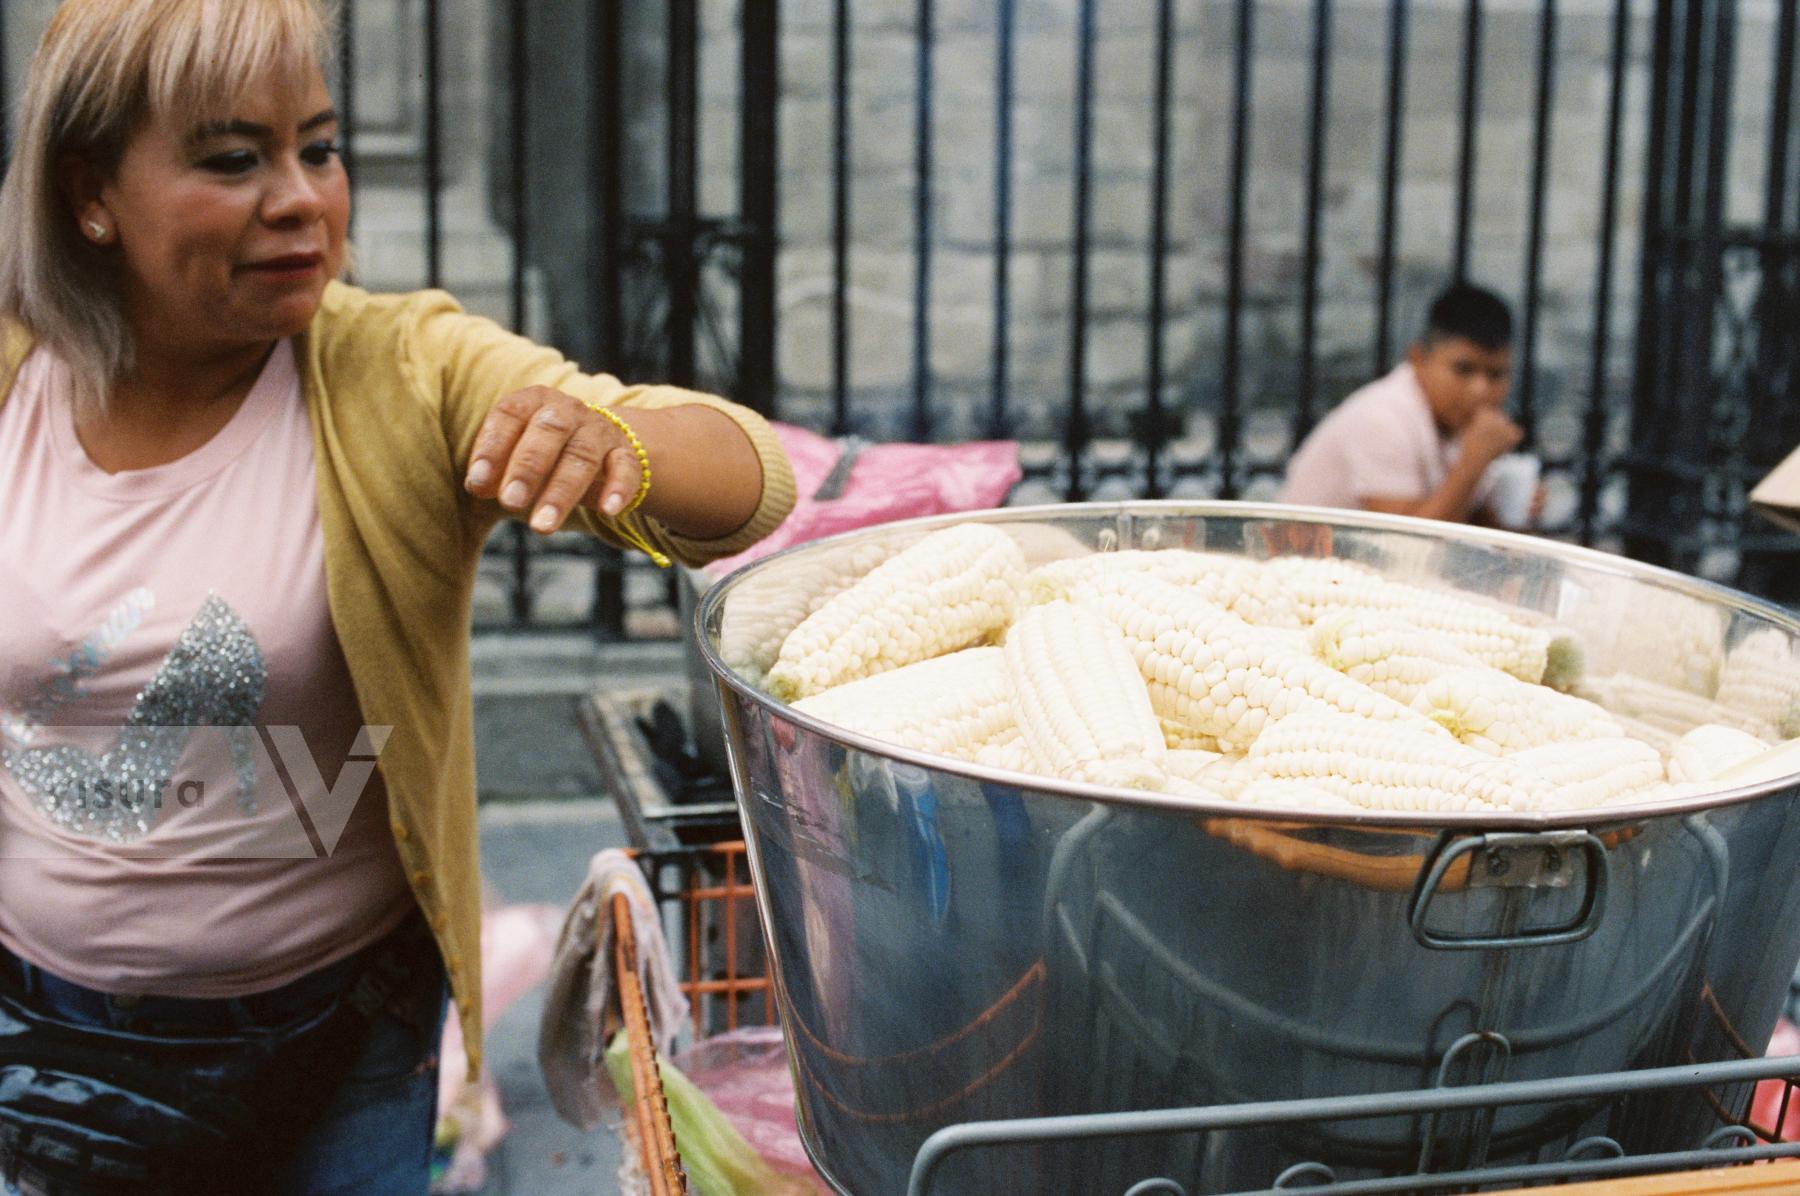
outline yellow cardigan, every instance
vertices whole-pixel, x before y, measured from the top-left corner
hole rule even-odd
[[[378,761],[390,801],[392,833],[408,879],[444,956],[473,1076],[482,1062],[480,892],[469,652],[472,593],[480,549],[503,513],[496,503],[472,498],[462,486],[472,442],[492,402],[529,384],[550,386],[592,402],[645,409],[700,403],[725,412],[750,436],[763,466],[763,494],[750,522],[721,540],[690,540],[632,515],[632,525],[671,557],[693,564],[735,553],[771,532],[794,504],[794,478],[777,438],[759,415],[717,398],[669,387],[626,387],[612,377],[585,375],[558,354],[465,313],[442,291],[380,296],[334,282],[296,351],[313,434],[329,608],[366,724],[394,728]],[[0,339],[0,405],[32,343],[27,333],[9,325]],[[576,523],[611,543],[622,543],[598,515],[577,513]]]

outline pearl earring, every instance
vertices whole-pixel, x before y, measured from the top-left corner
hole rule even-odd
[[[93,240],[97,241],[104,240],[107,235],[107,227],[101,222],[91,220],[87,222],[87,228],[90,230]]]

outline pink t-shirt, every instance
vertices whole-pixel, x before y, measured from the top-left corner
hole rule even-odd
[[[1387,375],[1356,390],[1318,424],[1291,457],[1278,499],[1285,503],[1361,509],[1366,499],[1418,500],[1429,496],[1442,485],[1459,452],[1455,438],[1441,434],[1410,363],[1403,363]],[[1478,485],[1470,509],[1480,509],[1489,488],[1486,476]]]
[[[351,681],[329,615],[311,436],[291,345],[281,342],[230,422],[201,448],[168,465],[107,475],[90,461],[75,432],[67,366],[43,348],[25,360],[0,418],[0,764],[0,941],[27,960],[75,982],[113,993],[225,997],[272,989],[372,942],[399,922],[414,904],[388,829],[387,798],[372,764],[386,734],[363,731]]]

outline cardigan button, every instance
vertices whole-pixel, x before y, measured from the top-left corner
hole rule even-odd
[[[416,889],[426,887],[430,879],[430,875],[428,871],[421,870],[413,873],[411,879],[412,883]]]
[[[391,823],[391,830],[394,837],[397,842],[405,842],[409,836],[405,825],[401,822],[396,820]]]

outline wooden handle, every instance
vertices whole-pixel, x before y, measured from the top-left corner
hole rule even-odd
[[[1203,829],[1287,870],[1315,873],[1381,891],[1410,892],[1426,862],[1423,854],[1372,854],[1317,843],[1294,834],[1318,826],[1312,823],[1240,819],[1205,819]],[[1467,885],[1471,855],[1454,860],[1437,886],[1439,892],[1462,890]],[[1422,828],[1359,827],[1359,834],[1416,840],[1433,834]],[[1637,836],[1637,827],[1626,827],[1597,836],[1608,850]]]
[[[1624,1179],[1613,1179],[1493,1193],[1489,1196],[1699,1196],[1703,1194],[1745,1193],[1763,1196],[1800,1191],[1800,1164],[1789,1159],[1751,1166],[1742,1166]]]
[[[1312,872],[1381,891],[1410,892],[1426,859],[1422,854],[1370,854],[1317,843],[1291,833],[1308,829],[1313,824],[1243,819],[1209,819],[1202,824],[1209,833],[1242,847],[1288,871]],[[1453,862],[1438,887],[1442,891],[1458,891],[1467,884],[1469,861],[1466,856]],[[1363,833],[1413,839],[1428,832],[1406,829],[1366,828]]]

